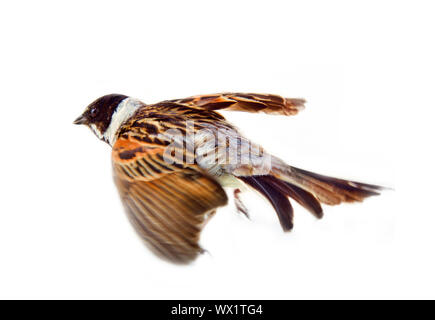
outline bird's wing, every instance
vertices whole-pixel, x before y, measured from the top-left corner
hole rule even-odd
[[[262,112],[267,114],[288,115],[294,115],[304,108],[305,100],[296,98],[285,98],[277,95],[267,94],[243,93],[222,93],[218,94],[202,95],[189,97],[184,99],[170,100],[170,102],[181,104],[191,107],[209,110],[217,110],[240,111],[256,113],[257,112]]]
[[[195,259],[202,250],[198,244],[200,232],[210,216],[215,212],[216,208],[225,205],[227,201],[226,193],[218,183],[195,165],[168,164],[164,159],[164,147],[146,145],[131,139],[121,137],[114,145],[112,155],[115,182],[131,222],[139,234],[156,254],[171,261],[178,263],[187,263]]]

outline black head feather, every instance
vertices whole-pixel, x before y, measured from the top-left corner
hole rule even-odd
[[[77,118],[74,122],[74,124],[84,124],[89,126],[94,125],[96,130],[97,128],[100,133],[104,133],[109,126],[111,122],[112,116],[121,102],[128,97],[120,94],[110,94],[101,97],[97,99],[88,106],[81,116]]]

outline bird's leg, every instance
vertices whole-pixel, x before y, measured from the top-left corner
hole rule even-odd
[[[237,212],[241,213],[247,217],[249,220],[250,218],[248,211],[248,210],[241,200],[240,196],[241,190],[238,188],[234,190],[234,199],[237,211]]]

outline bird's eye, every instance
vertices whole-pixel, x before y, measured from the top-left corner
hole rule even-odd
[[[90,111],[91,118],[92,117],[96,117],[96,116],[98,112],[97,108],[92,108]]]

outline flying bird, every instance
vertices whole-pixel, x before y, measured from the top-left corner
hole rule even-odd
[[[217,111],[224,110],[289,116],[294,115],[304,108],[305,100],[288,98],[270,94],[238,93],[224,93],[189,97],[184,99],[168,100],[153,104],[146,104],[134,98],[119,94],[105,95],[92,102],[74,123],[88,126],[96,136],[111,146],[114,179],[129,219],[140,236],[154,253],[167,260],[177,263],[189,263],[204,251],[198,243],[201,230],[209,219],[215,214],[217,208],[226,205],[228,200],[224,187],[234,188],[234,198],[238,211],[248,214],[239,196],[240,190],[247,186],[257,191],[268,200],[275,210],[283,230],[288,231],[293,228],[293,209],[289,197],[320,219],[324,215],[321,204],[334,205],[346,202],[359,202],[368,196],[378,195],[383,187],[325,176],[288,165],[245,137]]]

